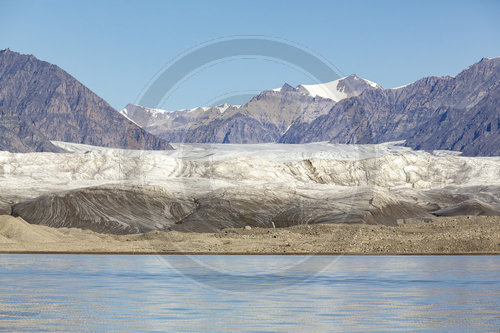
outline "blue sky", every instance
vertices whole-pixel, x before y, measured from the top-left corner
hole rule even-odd
[[[128,103],[137,101],[141,93],[155,75],[176,57],[201,44],[214,39],[241,35],[264,36],[288,40],[304,47],[325,58],[345,75],[355,73],[388,88],[405,84],[430,75],[453,75],[484,57],[500,57],[500,1],[253,1],[67,1],[12,1],[0,0],[0,47],[31,54],[62,67],[119,110]],[[180,83],[176,90],[158,106],[163,108],[175,109],[209,104],[222,97],[254,92],[280,86],[285,82],[295,85],[302,83],[314,83],[308,75],[283,63],[261,59],[232,59],[212,66],[196,73]]]

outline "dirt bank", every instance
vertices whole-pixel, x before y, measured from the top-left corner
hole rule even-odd
[[[222,253],[288,254],[297,253],[333,254],[337,253],[356,254],[460,254],[488,253],[500,254],[500,217],[469,216],[451,217],[438,217],[428,220],[410,219],[400,222],[399,226],[393,227],[361,224],[357,225],[327,224],[321,225],[306,225],[275,229],[254,228],[250,229],[225,229],[218,233],[185,233],[173,231],[154,231],[143,234],[125,235],[111,235],[73,228],[54,228],[29,224],[20,218],[4,215],[0,219],[0,252],[52,252],[111,253]]]

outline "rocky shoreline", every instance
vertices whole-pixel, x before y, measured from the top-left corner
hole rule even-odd
[[[392,226],[361,224],[333,224],[303,225],[284,228],[234,228],[224,229],[217,233],[192,233],[173,231],[153,231],[141,234],[119,235],[104,234],[75,228],[55,228],[29,224],[20,218],[4,215],[0,219],[0,253],[43,253],[134,254],[315,254],[389,254],[400,255],[423,254],[500,254],[500,216],[472,216],[438,217],[427,219],[412,219],[398,220],[398,226]]]

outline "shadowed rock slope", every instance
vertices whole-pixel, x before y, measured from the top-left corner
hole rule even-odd
[[[338,143],[376,143],[400,140],[407,140],[407,146],[418,149],[449,150],[460,151],[469,156],[487,156],[500,155],[500,58],[485,59],[460,72],[456,77],[432,77],[424,78],[409,85],[396,89],[374,89],[366,90],[358,96],[345,99],[334,105],[328,113],[320,116],[310,123],[296,121],[280,139],[281,143],[301,143],[319,141],[328,141]]]
[[[103,100],[59,67],[40,60],[31,55],[23,55],[6,49],[0,52],[0,149],[15,152],[28,152],[39,151],[58,152],[62,150],[52,144],[50,140],[89,144],[99,146],[136,149],[157,150],[172,149],[168,142],[149,133],[121,115]]]
[[[14,206],[12,214],[16,216],[20,216],[31,223],[60,228],[65,227],[73,227],[92,230],[96,232],[118,234],[128,234],[144,232],[156,229],[162,229],[182,220],[194,210],[196,205],[194,201],[189,199],[181,200],[158,188],[150,187],[104,187],[84,189],[55,194],[44,195],[34,200],[30,200]]]
[[[272,186],[243,185],[225,188],[204,193],[186,193],[182,195],[172,193],[165,189],[146,186],[126,187],[103,186],[45,195],[13,205],[12,215],[21,217],[29,223],[57,227],[73,227],[92,230],[101,233],[128,234],[167,229],[171,230],[197,232],[216,232],[229,227],[286,227],[295,225],[333,223],[362,223],[395,226],[398,219],[413,218],[430,218],[437,216],[481,215],[500,216],[500,201],[494,197],[500,193],[498,187],[485,188],[473,187],[412,191],[407,189],[391,190],[374,187],[347,188],[324,186],[314,186],[307,188],[287,188],[285,184]]]

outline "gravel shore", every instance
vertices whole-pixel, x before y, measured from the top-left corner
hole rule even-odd
[[[475,216],[439,217],[428,219],[414,219],[398,220],[398,226],[369,225],[365,224],[335,224],[305,225],[274,229],[258,228],[223,229],[220,233],[188,233],[173,231],[154,231],[142,234],[124,235],[111,235],[73,228],[54,228],[29,224],[20,218],[4,215],[0,219],[0,252],[7,253],[20,252],[39,253],[135,253],[139,254],[154,253],[174,254],[179,253],[222,254],[454,254],[500,254],[500,217]]]

